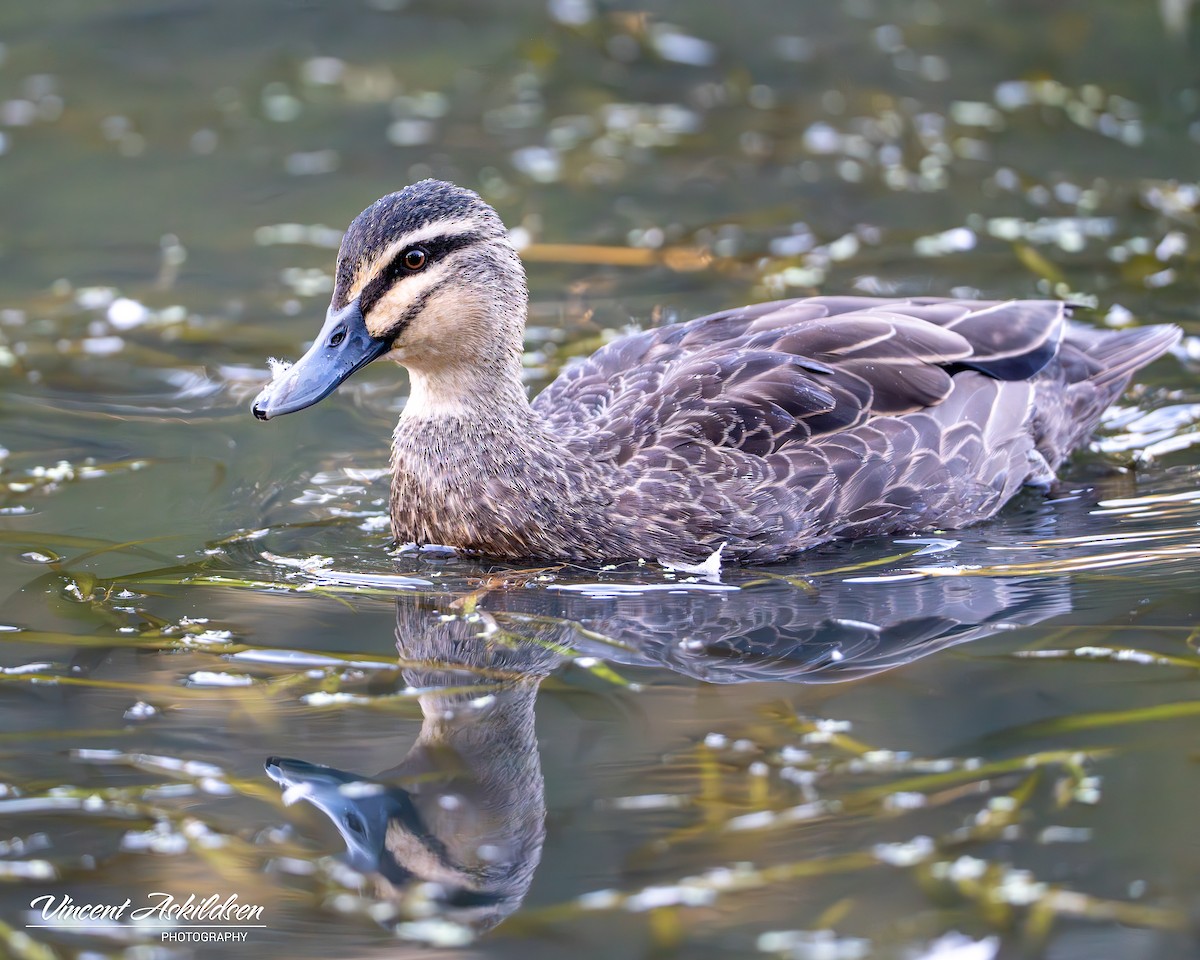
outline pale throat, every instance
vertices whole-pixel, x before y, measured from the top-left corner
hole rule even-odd
[[[490,296],[453,297],[444,293],[436,295],[398,340],[387,357],[407,368],[411,393],[401,416],[401,423],[466,418],[476,421],[524,420],[529,413],[529,404],[522,378],[524,304],[509,304],[502,298]]]
[[[444,363],[430,366],[412,364],[396,357],[408,370],[410,385],[409,397],[401,414],[401,422],[468,418],[475,421],[493,421],[497,419],[523,420],[531,413],[528,399],[521,378],[520,358],[496,357],[487,362]]]

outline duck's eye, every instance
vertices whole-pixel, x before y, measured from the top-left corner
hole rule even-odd
[[[402,257],[402,261],[405,268],[410,271],[417,271],[423,268],[426,264],[428,259],[428,255],[423,249],[413,247],[405,251]]]

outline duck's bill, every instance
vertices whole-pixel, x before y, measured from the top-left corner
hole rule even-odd
[[[318,402],[327,396],[358,369],[387,352],[391,344],[387,340],[373,337],[368,330],[356,299],[337,312],[330,311],[317,339],[302,358],[267,385],[254,401],[252,411],[258,419],[264,420],[301,410]]]

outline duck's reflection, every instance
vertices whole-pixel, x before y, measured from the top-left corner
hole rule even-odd
[[[415,882],[435,891],[441,915],[481,931],[493,927],[520,906],[540,859],[545,833],[544,785],[534,730],[534,705],[539,684],[565,656],[584,653],[627,664],[658,666],[711,682],[785,681],[826,682],[854,679],[900,666],[946,647],[1070,611],[1067,583],[1044,577],[1039,580],[981,580],[964,589],[961,582],[935,579],[903,584],[837,582],[812,595],[799,590],[759,591],[686,590],[615,597],[603,589],[561,592],[523,589],[490,593],[480,605],[492,609],[466,615],[405,598],[397,603],[396,641],[402,663],[430,663],[432,667],[404,669],[408,685],[418,690],[423,719],[418,740],[400,764],[371,777],[293,759],[269,758],[265,769],[291,799],[306,799],[329,817],[346,842],[346,862],[373,882],[378,897],[398,901]]]
[[[797,588],[701,592],[703,584],[685,590],[622,598],[617,604],[600,590],[588,588],[567,607],[571,619],[591,630],[577,630],[563,639],[579,651],[622,663],[662,667],[712,684],[769,681],[824,683],[858,679],[907,664],[945,648],[1070,612],[1069,581],[1063,578],[977,578],[935,577],[914,580],[870,579],[824,580],[808,593]],[[590,638],[593,631],[624,643],[616,649]]]
[[[294,759],[268,758],[266,772],[285,789],[285,797],[307,800],[328,816],[344,838],[348,865],[375,881],[376,895],[385,899],[400,897],[412,882],[432,883],[445,914],[478,930],[487,930],[517,908],[527,891],[540,858],[545,832],[544,784],[534,729],[534,704],[539,683],[563,658],[552,650],[558,629],[536,631],[522,642],[496,629],[486,616],[446,617],[422,603],[397,603],[397,645],[402,662],[430,662],[436,668],[403,670],[407,686],[421,691],[422,730],[407,756],[396,766],[370,777]]]

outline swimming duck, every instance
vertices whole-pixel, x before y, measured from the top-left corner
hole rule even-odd
[[[990,517],[1024,485],[1048,486],[1065,457],[1084,441],[1135,371],[1165,352],[1180,336],[1173,325],[1100,332],[1071,320],[1064,302],[822,296],[755,304],[623,337],[568,368],[531,402],[521,382],[527,288],[523,265],[498,214],[475,193],[447,182],[424,180],[378,200],[353,220],[341,243],[331,304],[317,340],[295,366],[279,370],[252,405],[262,421],[311,406],[370,361],[386,356],[408,368],[411,392],[392,439],[391,524],[397,541],[441,544],[500,558],[699,561],[723,546],[723,558],[755,563],[776,561],[827,540],[969,525]]]

